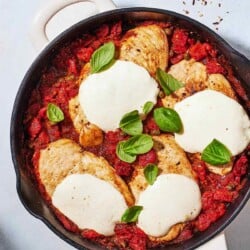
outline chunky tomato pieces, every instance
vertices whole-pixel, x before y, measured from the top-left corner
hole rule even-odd
[[[207,43],[202,43],[198,42],[196,43],[192,46],[189,49],[189,55],[197,61],[199,61],[203,59],[208,56],[208,54],[211,48],[211,45]]]
[[[138,156],[138,162],[139,166],[145,167],[146,166],[151,163],[152,164],[156,163],[157,161],[157,155],[154,149],[151,149],[150,151],[144,154]]]
[[[179,54],[183,54],[187,51],[188,47],[188,32],[182,29],[177,28],[177,29],[174,30],[173,35],[171,40],[172,42],[172,47],[171,47],[174,53]]]
[[[248,165],[248,160],[246,156],[242,155],[235,161],[233,170],[225,176],[220,176],[212,173],[208,171],[206,167],[204,162],[196,162],[193,166],[194,171],[196,172],[199,180],[202,193],[202,210],[199,216],[194,222],[195,227],[200,231],[204,231],[214,222],[224,215],[226,209],[226,205],[234,201],[238,196],[238,188],[241,184],[242,177],[246,174],[246,170]]]
[[[148,237],[147,236],[143,231],[133,224],[117,224],[115,228],[115,240],[119,247],[121,247],[123,249],[127,249],[129,248],[133,250],[144,250],[146,249]]]
[[[214,74],[218,73],[219,74],[225,74],[225,70],[222,66],[217,60],[218,59],[213,58],[212,59],[208,59],[206,63],[206,69],[208,74]]]

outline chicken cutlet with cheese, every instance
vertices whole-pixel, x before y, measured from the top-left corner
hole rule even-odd
[[[154,148],[157,154],[158,160],[159,175],[170,174],[176,174],[185,176],[191,179],[196,180],[196,176],[192,169],[191,165],[185,153],[179,146],[175,141],[174,136],[167,134],[162,135],[153,137],[154,143]],[[144,173],[144,169],[139,166],[137,166],[132,176],[129,186],[132,192],[135,197],[136,201],[138,201],[142,192],[146,190],[149,185],[145,178]],[[150,236],[151,240],[159,242],[163,242],[172,240],[177,237],[183,228],[185,224],[183,223],[179,223],[172,226],[168,232],[164,235],[160,237],[154,237]]]
[[[165,33],[163,29],[156,25],[150,25],[146,26],[139,27],[128,31],[121,43],[119,51],[119,59],[133,62],[143,67],[148,70],[151,75],[155,75],[157,68],[160,68],[164,70],[167,66],[168,58],[168,42]],[[69,100],[69,110],[70,116],[73,122],[74,127],[79,134],[79,142],[82,146],[86,147],[91,146],[95,146],[101,144],[103,139],[103,135],[101,129],[97,126],[88,122],[83,110],[80,105],[78,96]],[[90,73],[90,65],[91,64],[87,63],[82,70],[78,81],[79,85],[84,84],[84,81]]]
[[[162,102],[165,107],[172,108],[176,105],[175,104],[192,95],[197,92],[207,89],[218,91],[235,100],[238,100],[235,93],[227,79],[221,74],[208,74],[206,71],[206,66],[199,62],[197,62],[193,59],[189,60],[183,60],[176,64],[171,66],[168,72],[170,74],[175,78],[184,84],[184,86],[173,93],[163,98]],[[207,166],[210,171],[217,174],[224,175],[228,173],[232,170],[233,160],[224,166],[217,167],[206,163]],[[197,152],[191,159],[200,159],[201,155]]]
[[[40,156],[38,164],[38,174],[40,181],[44,186],[47,193],[51,199],[52,205],[56,208],[81,229],[90,229],[106,236],[110,236],[114,234],[114,230],[116,223],[120,222],[120,218],[126,209],[134,204],[134,199],[125,182],[116,174],[114,170],[104,158],[96,156],[89,152],[83,151],[81,147],[73,141],[68,139],[61,139],[51,143],[44,149],[40,151]]]
[[[45,189],[50,197],[52,196],[55,190],[57,185],[63,181],[63,179],[72,174],[89,174],[94,176],[109,183],[121,193],[124,197],[128,205],[132,205],[134,201],[133,197],[124,181],[116,174],[114,170],[109,164],[103,157],[98,157],[91,153],[86,151],[83,151],[81,147],[73,141],[68,139],[61,139],[56,141],[49,144],[45,149],[41,150],[38,165],[38,170],[41,183],[44,185]]]
[[[206,66],[199,62],[197,62],[193,59],[189,60],[183,60],[176,64],[171,66],[168,72],[171,75],[185,85],[173,93],[161,99],[164,107],[173,108],[176,103],[197,92],[205,89],[209,89],[213,90],[218,91],[233,99],[237,100],[236,95],[230,84],[226,78],[221,74],[208,74],[206,71]]]

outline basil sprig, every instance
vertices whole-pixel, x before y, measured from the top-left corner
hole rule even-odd
[[[154,103],[150,101],[149,101],[145,103],[143,107],[143,112],[146,116],[149,112],[150,113],[154,106]]]
[[[136,222],[138,219],[138,217],[143,208],[142,206],[133,206],[127,209],[126,210],[122,216],[121,219],[122,222],[126,222],[127,223],[132,222]]]
[[[116,148],[116,153],[119,158],[123,161],[130,163],[134,162],[136,159],[136,155],[147,153],[149,151],[150,151],[153,146],[153,141],[151,136],[144,134],[140,134],[142,135],[136,135],[128,139],[129,140],[119,142]]]
[[[64,116],[63,112],[57,105],[50,103],[49,103],[47,107],[47,109],[46,113],[48,118],[51,122],[56,123],[60,122],[64,120]]]
[[[182,124],[180,117],[176,111],[172,109],[163,107],[159,108],[155,108],[153,116],[156,123],[162,131],[169,132],[179,133],[181,132],[183,127]]]
[[[201,155],[201,159],[209,164],[217,166],[218,165],[222,165],[227,163],[230,162],[231,158],[231,153],[227,147],[222,143],[216,139],[213,139],[213,140],[203,151]]]
[[[154,185],[152,184],[154,183],[156,179],[158,174],[158,170],[159,170],[157,166],[154,164],[148,164],[144,170],[144,175],[147,181],[150,185]]]
[[[106,68],[113,62],[115,54],[115,47],[114,43],[110,42],[109,42],[107,43],[106,43],[96,50],[93,54],[90,61],[91,69],[91,73],[95,73],[100,72],[100,71],[105,69]]]
[[[130,112],[124,115],[121,120],[119,126],[121,129],[121,130],[130,135],[137,135],[142,133],[143,129],[143,127],[142,122],[140,118],[139,113],[136,109],[135,111]]]
[[[159,68],[158,68],[156,72],[156,75],[159,82],[163,90],[166,95],[170,95],[170,94],[184,86],[184,84],[179,81],[171,75],[167,73]]]

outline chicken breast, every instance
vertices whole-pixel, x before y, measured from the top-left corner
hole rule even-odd
[[[164,106],[166,107],[173,108],[176,103],[193,94],[196,92],[206,89],[210,89],[218,91],[224,94],[233,99],[238,100],[235,93],[227,79],[221,74],[207,74],[205,65],[192,59],[190,60],[184,60],[170,67],[168,73],[173,76],[184,84],[184,86],[168,96],[165,96],[162,100]],[[217,174],[224,175],[230,172],[233,166],[232,162],[224,166],[214,166],[207,164],[208,169],[212,172]],[[196,158],[200,159],[200,154],[195,154]]]
[[[165,69],[167,67],[168,57],[168,44],[166,36],[164,30],[156,25],[149,25],[136,28],[127,32],[121,44],[119,59],[124,60],[131,61],[139,65],[144,67],[154,76],[157,68]],[[102,143],[103,139],[103,134],[100,128],[93,124],[89,123],[79,103],[78,96],[77,96],[69,101],[69,113],[74,126],[76,130],[79,134],[79,142],[82,146],[87,147],[92,146],[96,146]],[[78,82],[79,86],[84,83],[84,79],[90,74],[90,63],[86,63],[82,69],[80,75]]]
[[[103,133],[101,129],[95,125],[88,122],[88,121],[80,105],[79,101],[78,96],[76,96],[69,101],[69,113],[74,126],[76,130],[79,134],[79,142],[82,146],[87,147],[92,146],[96,146],[101,144],[103,140]]]
[[[212,74],[210,75],[209,75],[207,80],[206,83],[207,88],[213,90],[218,91],[225,94],[226,95],[231,98],[237,100],[236,94],[235,93],[227,79],[221,74]]]
[[[151,75],[155,75],[157,68],[166,69],[168,61],[168,43],[166,35],[163,29],[156,25],[149,25],[147,26],[137,27],[128,31],[125,35],[121,43],[119,59],[133,62],[147,69]]]
[[[207,74],[205,65],[199,62],[197,62],[193,59],[189,60],[183,60],[176,64],[171,66],[168,72],[170,74],[184,84],[184,86],[168,96],[165,96],[162,100],[164,106],[166,107],[173,108],[176,102],[178,102],[191,95],[197,92],[208,88],[214,90],[219,91],[232,98],[236,99],[235,93],[227,79],[221,74]]]
[[[185,153],[178,145],[175,141],[174,136],[167,134],[161,134],[163,135],[153,137],[154,143],[154,149],[156,150],[158,159],[158,166],[160,174],[166,174],[170,173],[181,174],[187,176],[191,178],[196,179],[195,173],[193,171],[190,163]],[[137,201],[140,193],[146,189],[148,185],[143,172],[144,169],[139,166],[138,165],[134,172],[131,180],[129,184],[130,189],[134,196]],[[161,237],[150,237],[151,240],[161,242],[173,240],[175,238],[176,238],[181,231],[184,225],[182,222],[178,224],[174,225],[166,235]]]
[[[40,151],[40,156],[38,166],[38,170],[40,179],[44,186],[49,196],[52,197],[56,187],[67,176],[73,174],[82,174],[87,173],[92,175],[98,178],[108,182],[120,192],[124,197],[128,206],[132,206],[134,203],[134,199],[125,182],[116,174],[114,170],[109,164],[103,157],[98,157],[93,154],[89,152],[83,151],[81,147],[73,141],[68,139],[61,139],[51,143],[44,149]]]

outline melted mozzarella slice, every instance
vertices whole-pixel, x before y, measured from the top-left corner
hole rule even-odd
[[[73,174],[66,177],[56,188],[52,197],[52,204],[71,220],[82,229],[92,229],[101,234],[108,236],[113,234],[114,232],[115,223],[120,221],[122,215],[127,208],[127,206],[123,197],[113,186],[108,183],[89,174]]]
[[[214,139],[216,139],[223,143],[231,151],[232,155],[236,155],[242,152],[246,147],[250,141],[250,121],[245,111],[239,103],[223,94],[219,92],[211,90],[204,90],[184,99],[180,102],[176,104],[174,108],[180,116],[184,127],[184,132],[180,134],[175,134],[175,138],[178,144],[186,151],[191,153],[202,152],[207,145]]]
[[[158,89],[156,81],[150,76],[146,69],[132,62],[118,60],[108,69],[102,72],[89,75],[80,86],[79,93],[79,98],[80,104],[88,120],[102,129],[102,130],[107,131],[114,130],[119,127],[119,123],[123,115],[133,110],[137,110],[141,113],[144,104],[148,101],[155,103],[159,89]]]
[[[152,186],[148,186],[146,190],[141,193],[138,202],[139,205],[143,206],[143,209],[138,218],[138,226],[146,233],[151,236],[158,237],[165,235],[174,224],[194,219],[199,214],[201,207],[201,197],[198,184],[192,179],[183,175],[173,174],[164,174],[159,176]]]

